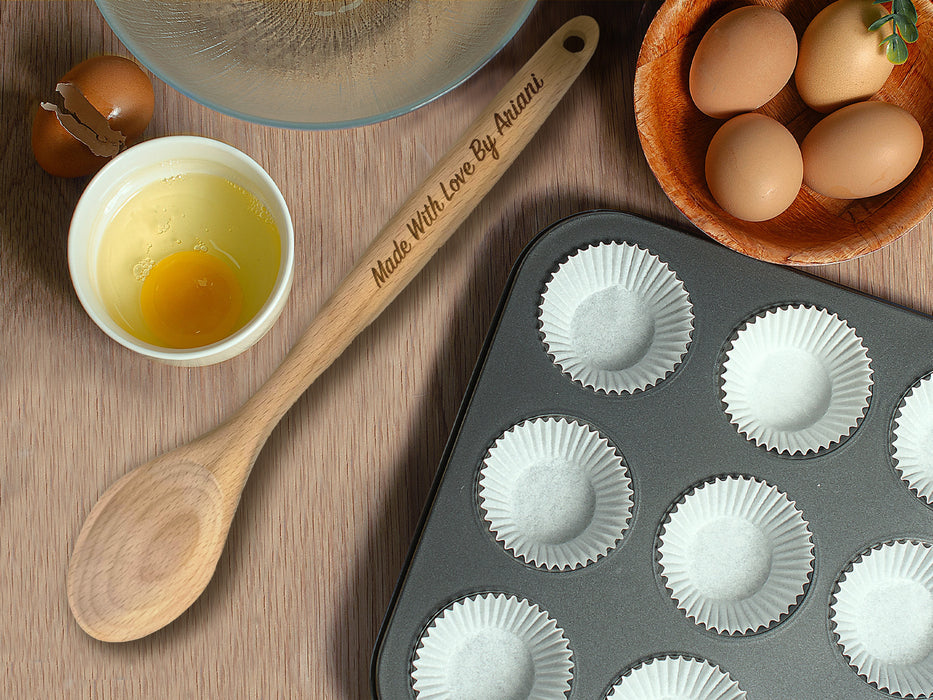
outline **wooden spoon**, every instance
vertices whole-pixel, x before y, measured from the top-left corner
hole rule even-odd
[[[306,389],[387,306],[445,242],[520,153],[589,61],[598,40],[598,26],[592,18],[580,16],[565,23],[503,88],[378,235],[353,270],[343,280],[276,371],[234,415],[216,429],[129,472],[109,488],[92,509],[77,538],[67,574],[68,601],[78,623],[89,635],[104,641],[128,641],[148,635],[173,621],[197,599],[213,575],[243,488],[261,448],[280,419]]]

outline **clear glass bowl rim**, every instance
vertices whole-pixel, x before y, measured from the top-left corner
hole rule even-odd
[[[140,58],[143,53],[135,42],[125,35],[108,7],[110,0],[94,0],[107,24],[122,43],[150,72],[177,91],[198,103],[223,114],[252,123],[268,126],[304,130],[332,130],[370,125],[397,117],[415,110],[439,98],[465,82],[484,66],[508,44],[525,22],[536,4],[537,0],[522,0],[524,6],[511,27],[504,33],[501,41],[479,60],[441,88],[392,110],[355,119],[327,122],[298,122],[286,120],[265,119],[238,110],[229,106],[205,99],[182,87],[168,75]]]

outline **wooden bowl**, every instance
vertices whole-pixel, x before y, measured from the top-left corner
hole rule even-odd
[[[754,258],[782,264],[805,265],[837,262],[860,256],[888,244],[920,222],[933,209],[933,9],[925,0],[916,1],[920,39],[910,46],[910,56],[906,64],[896,67],[875,98],[901,106],[917,119],[926,138],[920,160],[910,177],[894,189],[868,199],[842,200],[822,196],[804,185],[792,206],[776,218],[762,222],[745,222],[727,214],[714,200],[705,181],[705,154],[710,140],[723,121],[706,116],[691,101],[688,85],[689,68],[697,45],[710,26],[725,13],[748,3],[725,0],[667,0],[654,18],[639,52],[634,87],[634,101],[637,127],[647,160],[668,197],[694,224],[720,243]],[[809,109],[799,97],[792,78],[781,92],[757,111],[779,120],[800,141],[824,115]],[[799,40],[809,22],[827,2],[819,0],[762,0],[758,3],[782,11],[794,27]]]

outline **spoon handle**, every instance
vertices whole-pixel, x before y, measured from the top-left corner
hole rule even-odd
[[[591,17],[577,16],[556,31],[484,109],[386,225],[323,306],[277,370],[230,421],[245,440],[256,441],[257,451],[286,411],[313,382],[390,303],[448,239],[521,152],[587,64],[596,47],[600,28]]]

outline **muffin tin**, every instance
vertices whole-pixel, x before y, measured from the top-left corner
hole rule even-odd
[[[675,693],[689,686],[703,697],[783,700],[933,697],[933,605],[933,512],[927,502],[933,422],[925,379],[933,368],[933,321],[924,316],[793,271],[756,261],[709,242],[621,212],[596,211],[575,215],[548,228],[528,246],[513,270],[449,440],[421,522],[377,641],[372,664],[373,695],[383,699],[444,697],[445,678],[482,677],[481,697],[601,698],[646,696],[648,686]],[[624,287],[616,311],[595,313],[591,307],[558,347],[551,342],[546,296],[583,250],[644,262],[679,282],[667,287],[686,352],[669,353],[653,381],[602,382],[571,371],[576,336],[599,364],[636,364],[631,351],[624,360],[592,350],[601,333],[608,338],[648,327],[642,354],[651,354],[652,321],[634,326],[615,317],[651,305],[622,275],[603,284]],[[770,441],[731,414],[723,374],[749,365],[763,376],[741,384],[747,394],[777,397],[761,415],[801,438]],[[786,328],[770,335],[778,359],[760,348],[729,365],[761,319],[799,311],[827,351],[800,354],[800,335]],[[520,629],[544,629],[561,644],[546,654],[525,648],[507,610],[524,610]],[[801,425],[832,411],[837,393],[845,410],[841,426],[812,439]],[[560,293],[570,312],[615,294],[591,288],[574,301]],[[457,611],[470,608],[481,625],[450,624]],[[540,694],[530,684],[537,673],[554,679]],[[839,357],[856,369],[833,374]]]

